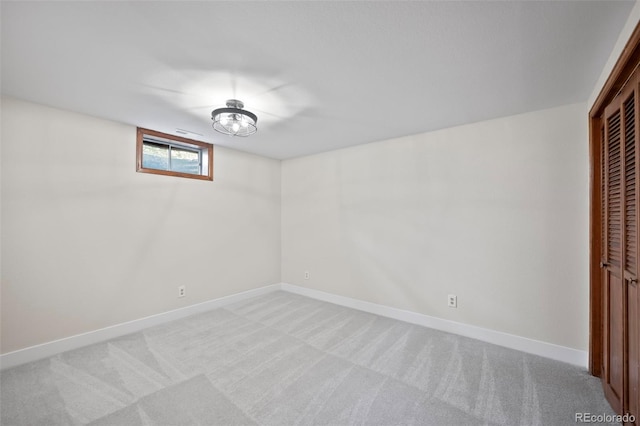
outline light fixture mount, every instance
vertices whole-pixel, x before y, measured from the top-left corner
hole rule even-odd
[[[257,116],[249,111],[243,109],[244,102],[234,99],[226,100],[226,108],[219,108],[212,111],[211,116],[213,121],[212,126],[214,130],[227,135],[245,137],[257,132]]]

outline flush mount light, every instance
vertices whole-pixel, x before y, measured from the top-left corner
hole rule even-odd
[[[257,132],[257,116],[249,111],[243,110],[244,104],[240,100],[231,99],[226,102],[227,108],[219,108],[212,111],[213,129],[221,133],[228,135],[245,137]]]

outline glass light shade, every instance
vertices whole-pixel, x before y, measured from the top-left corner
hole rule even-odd
[[[227,135],[245,137],[257,132],[257,115],[243,109],[244,105],[241,101],[235,100],[227,100],[227,108],[219,108],[212,111],[213,129],[219,132]]]

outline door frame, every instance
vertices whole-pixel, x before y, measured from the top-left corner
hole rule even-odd
[[[638,23],[589,112],[589,146],[590,168],[590,213],[589,224],[590,242],[589,246],[590,274],[589,354],[589,371],[592,375],[601,377],[603,366],[603,328],[604,324],[603,285],[600,248],[602,243],[601,189],[601,150],[602,146],[601,129],[602,124],[601,119],[605,108],[620,92],[640,61],[640,23]]]

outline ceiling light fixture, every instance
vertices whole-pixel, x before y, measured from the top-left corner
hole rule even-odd
[[[245,137],[257,132],[257,116],[251,112],[241,109],[245,106],[242,101],[231,99],[226,102],[227,107],[213,110],[211,114],[213,122],[212,126],[214,130],[227,135]]]

